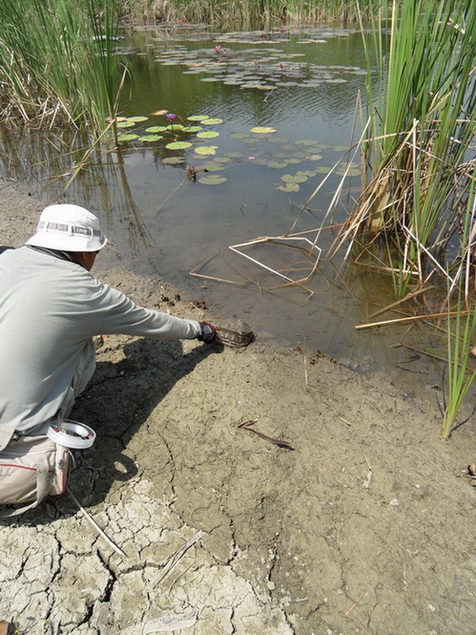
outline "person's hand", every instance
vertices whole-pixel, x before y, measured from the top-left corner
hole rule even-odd
[[[200,322],[201,332],[197,339],[206,343],[213,343],[217,341],[217,334],[216,329],[214,325],[208,322]]]

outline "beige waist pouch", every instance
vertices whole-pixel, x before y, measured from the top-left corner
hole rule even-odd
[[[72,458],[69,450],[44,435],[24,436],[17,439],[11,439],[7,445],[0,451],[0,504],[26,504],[19,509],[9,510],[0,512],[0,517],[15,516],[37,505],[48,495],[63,494],[66,489]]]

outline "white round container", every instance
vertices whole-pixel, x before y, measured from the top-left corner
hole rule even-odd
[[[85,424],[69,420],[63,420],[51,424],[47,434],[48,438],[65,447],[75,449],[85,449],[92,446],[96,438],[96,434],[94,430]]]

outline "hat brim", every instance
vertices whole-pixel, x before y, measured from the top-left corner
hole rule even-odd
[[[103,234],[100,238],[96,237],[91,239],[80,236],[67,236],[63,233],[45,232],[38,232],[29,239],[25,244],[28,245],[64,251],[79,252],[91,252],[101,250],[107,243],[107,238]]]

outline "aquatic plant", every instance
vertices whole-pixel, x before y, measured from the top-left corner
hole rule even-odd
[[[465,310],[466,304],[461,290],[459,290],[457,300],[456,309],[454,317],[449,315],[447,331],[448,335],[447,349],[448,353],[447,378],[447,393],[444,399],[443,420],[441,430],[442,437],[448,439],[455,426],[455,420],[468,394],[476,379],[476,368],[470,368],[469,357],[472,338],[476,329],[476,306],[473,302],[469,311]]]
[[[427,0],[394,0],[392,4],[392,21],[389,51],[386,55],[384,21],[378,21],[374,26],[377,55],[378,82],[370,72],[367,86],[370,132],[362,144],[364,175],[363,190],[349,222],[341,237],[342,241],[359,236],[372,240],[379,235],[387,246],[389,271],[396,271],[395,284],[399,293],[403,295],[411,282],[423,286],[430,277],[446,268],[444,262],[450,243],[459,230],[461,216],[464,212],[474,166],[471,147],[476,131],[476,87],[473,74],[476,51],[476,4],[470,0],[450,0],[440,3]]]
[[[468,298],[468,291],[464,286],[464,277],[458,277],[456,304],[451,313],[448,307],[447,334],[447,351],[448,359],[446,396],[443,388],[443,419],[441,431],[443,438],[448,439],[453,429],[456,418],[468,394],[476,379],[476,368],[473,363],[470,368],[469,357],[470,351],[474,345],[473,339],[476,332],[476,301]],[[461,268],[468,268],[472,266],[474,243],[476,231],[476,199],[475,195],[476,185],[473,177],[464,217],[462,230],[464,235],[462,242],[463,248],[470,246],[460,257]]]
[[[443,3],[435,3],[429,0],[393,0],[390,37],[388,43],[383,16],[373,23],[374,57],[368,48],[367,115],[363,121],[363,133],[361,139],[363,176],[361,194],[335,244],[336,249],[347,244],[347,255],[368,256],[372,259],[380,249],[376,269],[392,274],[396,292],[401,297],[409,292],[418,293],[428,288],[430,278],[435,289],[447,284],[448,328],[447,340],[448,364],[447,396],[443,405],[442,436],[447,439],[454,427],[455,418],[476,378],[476,370],[468,369],[468,353],[476,328],[476,311],[471,291],[476,230],[474,199],[474,170],[476,163],[473,144],[476,132],[476,84],[474,78],[474,61],[476,57],[476,5],[470,0],[449,0]]]

